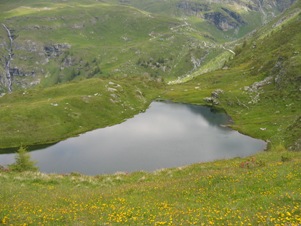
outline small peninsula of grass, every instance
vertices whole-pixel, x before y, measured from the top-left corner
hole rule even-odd
[[[152,79],[141,77],[111,79],[101,78],[93,78],[81,81],[62,84],[43,89],[38,88],[14,92],[0,97],[0,131],[1,135],[0,140],[0,149],[3,149],[2,153],[8,148],[17,148],[23,145],[27,147],[46,144],[51,144],[87,131],[120,123],[129,118],[146,109],[152,100],[156,98],[162,91],[160,91],[165,85],[160,82]]]

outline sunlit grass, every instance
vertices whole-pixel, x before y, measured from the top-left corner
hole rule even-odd
[[[301,224],[301,195],[300,180],[301,152],[290,152],[290,161],[283,161],[281,157],[288,155],[286,151],[272,151],[260,153],[250,158],[217,161],[210,163],[195,164],[187,167],[159,170],[152,173],[141,172],[131,173],[118,173],[114,175],[102,175],[93,177],[80,175],[75,173],[68,175],[49,175],[38,173],[27,173],[17,174],[10,172],[0,172],[1,187],[0,194],[0,221],[5,225],[35,225],[80,224],[97,225],[101,224],[148,225],[248,225],[296,225]],[[253,163],[248,166],[241,164],[247,162]]]
[[[82,81],[63,84],[45,89],[34,89],[12,93],[1,97],[0,107],[1,135],[2,133],[0,148],[13,147],[18,147],[22,145],[28,145],[52,143],[68,137],[73,136],[86,131],[119,123],[146,109],[152,100],[157,97],[161,91],[159,91],[164,85],[151,79],[145,78],[132,77],[130,81],[126,79],[103,79],[95,78]]]

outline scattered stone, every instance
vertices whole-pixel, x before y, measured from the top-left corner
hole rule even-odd
[[[257,82],[254,83],[250,86],[246,86],[245,85],[244,90],[250,92],[255,92],[260,88],[264,86],[268,85],[272,83],[273,77],[271,76],[266,77],[264,80]]]
[[[213,105],[219,105],[219,103],[218,99],[220,95],[221,94],[225,92],[221,89],[217,89],[215,90],[211,93],[211,97],[208,97],[204,98],[204,101]]]
[[[111,98],[110,100],[113,104],[118,103],[119,103],[119,101]]]
[[[249,104],[255,104],[259,102],[260,100],[260,94],[258,91],[258,94],[257,92],[255,96],[250,95],[251,99],[248,103]]]
[[[82,98],[83,102],[88,103],[90,103],[90,100],[92,96],[90,95],[86,96],[82,96]]]
[[[115,99],[118,99],[118,96],[115,94],[110,94],[111,97]]]
[[[208,103],[214,105],[219,105],[219,101],[215,98],[211,97],[205,97],[203,100]]]
[[[221,89],[217,89],[211,93],[211,97],[214,98],[219,98],[219,95],[224,93],[225,92]]]
[[[117,89],[109,87],[108,86],[108,90],[107,88],[108,92],[116,92],[117,90]]]

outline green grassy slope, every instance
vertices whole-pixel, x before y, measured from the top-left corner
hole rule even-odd
[[[168,79],[193,73],[199,68],[206,72],[218,68],[210,63],[215,57],[219,57],[222,62],[228,58],[226,50],[221,46],[225,41],[234,40],[243,36],[263,23],[262,16],[266,17],[265,22],[271,18],[270,14],[275,15],[279,14],[282,2],[264,3],[261,13],[256,2],[248,2],[243,1],[223,3],[219,1],[209,4],[204,1],[183,1],[179,0],[165,1],[97,1],[85,0],[63,1],[14,0],[0,2],[1,11],[0,22],[9,28],[14,37],[13,50],[13,59],[11,63],[11,68],[18,69],[18,73],[13,76],[13,89],[33,87],[39,84],[43,87],[81,78],[147,74],[154,77],[162,76]],[[5,72],[5,59],[8,55],[9,40],[5,29],[1,25],[0,34],[0,73],[3,79]],[[0,92],[6,92],[5,86],[0,86]]]
[[[170,0],[166,1],[150,0],[113,0],[115,4],[130,5],[143,10],[156,14],[167,15],[177,18],[181,18],[189,23],[194,28],[203,32],[205,32],[214,39],[222,43],[242,37],[270,20],[280,13],[292,3],[291,1],[281,0],[283,1],[273,1],[265,2],[237,0],[235,1],[217,1],[195,0]],[[216,12],[220,13],[219,16],[223,16],[225,19],[215,18],[218,20],[223,20],[224,23],[228,22],[230,23],[237,23],[236,19],[244,21],[245,22],[234,28],[228,28],[226,32],[220,29],[211,21],[205,18],[207,13],[211,13]],[[232,10],[232,16],[227,13],[224,9]],[[105,1],[109,3],[113,1]],[[239,19],[236,18],[238,14]]]
[[[31,145],[52,143],[73,136],[77,135],[86,131],[119,123],[145,109],[149,104],[152,99],[156,98],[162,87],[162,83],[141,77],[132,77],[129,82],[128,78],[120,79],[105,79],[93,78],[78,82],[68,83],[44,89],[34,89],[8,94],[0,98],[0,125],[1,136],[0,148],[15,147],[22,145]]]
[[[300,78],[301,72],[301,56],[299,51],[301,48],[301,33],[300,26],[301,10],[300,1],[294,5],[292,9],[282,16],[258,31],[246,39],[242,45],[235,48],[236,56],[225,65],[224,69],[200,76],[184,84],[170,87],[167,97],[177,101],[189,102],[201,104],[206,103],[203,98],[211,96],[211,92],[217,89],[221,89],[225,92],[219,96],[220,107],[225,109],[233,117],[235,124],[233,127],[244,133],[263,139],[268,140],[273,147],[282,144],[291,149],[300,150],[301,124],[301,82]]]
[[[21,75],[14,76],[13,88],[15,90],[21,87],[29,87],[39,84],[44,87],[76,79],[95,77],[134,75],[150,75],[154,77],[161,76],[167,78],[173,78],[194,70],[201,65],[193,63],[192,58],[204,61],[226,51],[218,45],[207,45],[203,43],[214,43],[201,32],[193,29],[180,20],[160,15],[155,15],[132,7],[92,1],[53,2],[45,1],[15,1],[0,3],[4,10],[0,17],[0,22],[6,25],[11,30],[14,37],[13,49],[14,55],[10,68],[19,68]],[[4,75],[5,58],[8,54],[7,49],[9,42],[5,28],[1,26],[0,33],[0,56],[1,60],[0,73]],[[213,50],[217,53],[207,57],[207,52]]]

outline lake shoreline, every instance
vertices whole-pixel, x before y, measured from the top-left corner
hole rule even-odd
[[[138,114],[122,123],[113,126],[102,128],[87,132],[46,147],[31,152],[32,158],[41,165],[38,165],[42,172],[49,173],[57,173],[80,172],[88,175],[114,173],[120,171],[131,172],[143,170],[151,172],[158,169],[184,166],[199,162],[206,162],[221,159],[228,159],[234,157],[243,157],[248,156],[265,148],[267,144],[263,141],[246,136],[225,126],[231,122],[231,118],[226,114],[206,106],[176,103],[168,101],[153,101],[145,112]],[[9,154],[0,156],[0,161],[12,161],[12,155]]]

